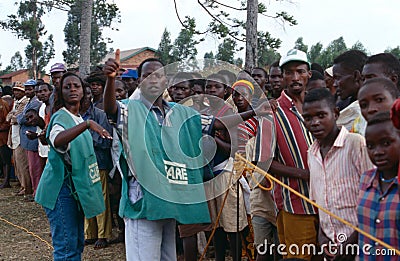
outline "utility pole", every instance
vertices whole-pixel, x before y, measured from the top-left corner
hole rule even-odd
[[[247,11],[246,34],[246,42],[245,65],[245,69],[250,70],[257,65],[257,28],[258,6],[258,0],[247,0]]]

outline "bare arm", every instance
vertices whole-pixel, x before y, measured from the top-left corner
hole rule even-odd
[[[269,171],[273,174],[277,176],[302,179],[308,181],[310,177],[309,170],[294,167],[290,167],[283,164],[275,160],[273,160],[270,167]]]
[[[90,129],[98,133],[104,138],[112,139],[111,135],[101,126],[94,121],[93,120],[89,120],[89,124],[88,125],[88,121],[83,122],[71,128],[65,130],[59,133],[56,137],[54,141],[54,147],[59,148],[67,145],[73,140],[87,129]]]
[[[117,108],[115,90],[115,79],[118,69],[119,71],[120,57],[120,51],[118,48],[115,55],[115,59],[111,58],[107,60],[103,69],[104,74],[107,76],[106,86],[105,87],[103,100],[104,104],[104,110],[109,117],[115,118],[117,113]]]

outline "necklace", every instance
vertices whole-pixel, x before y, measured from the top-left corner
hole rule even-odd
[[[380,172],[379,176],[380,174],[380,180],[385,183],[390,183],[394,181],[397,177],[396,176],[390,179],[385,179],[383,176],[382,172]]]

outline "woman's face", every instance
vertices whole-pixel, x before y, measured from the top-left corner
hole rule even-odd
[[[83,92],[83,88],[81,82],[79,78],[75,76],[67,76],[62,83],[62,94],[65,104],[73,105],[79,103],[83,97],[84,96]]]

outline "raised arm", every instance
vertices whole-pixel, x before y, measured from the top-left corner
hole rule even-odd
[[[105,87],[103,100],[104,104],[104,110],[107,115],[112,118],[115,118],[117,113],[117,108],[115,90],[115,80],[117,73],[119,69],[120,61],[120,51],[121,50],[117,49],[115,55],[115,59],[109,58],[105,64],[105,65],[103,69],[104,74],[107,76],[107,79]]]

